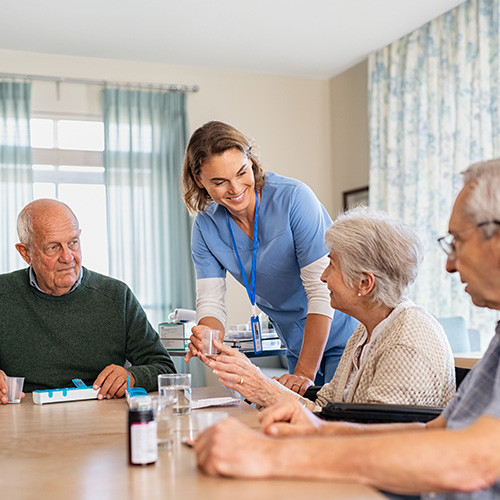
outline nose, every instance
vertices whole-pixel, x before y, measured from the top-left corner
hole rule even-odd
[[[229,190],[231,194],[238,194],[239,192],[240,187],[239,182],[235,179],[234,179],[230,181],[230,183]]]
[[[448,256],[446,263],[446,271],[450,273],[453,273],[457,271],[456,266],[456,257],[454,256]]]
[[[74,257],[73,258],[73,254],[71,251],[67,246],[63,246],[59,257],[59,260],[63,262],[68,263],[72,261]]]
[[[326,283],[328,274],[328,266],[323,272],[320,278],[321,281],[325,283]]]

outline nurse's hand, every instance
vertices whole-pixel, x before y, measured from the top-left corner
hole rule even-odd
[[[214,329],[207,325],[200,324],[200,325],[195,326],[191,329],[192,333],[190,337],[190,343],[188,344],[189,352],[186,354],[185,359],[186,362],[190,360],[194,356],[202,357],[198,356],[201,354],[203,348],[202,333],[205,330],[209,330]],[[219,332],[222,338],[219,340],[223,340],[223,332]],[[202,359],[203,363],[205,361]]]
[[[293,391],[303,396],[309,386],[314,385],[314,381],[304,376],[293,374],[285,374],[280,377],[275,379],[279,381],[283,385]]]

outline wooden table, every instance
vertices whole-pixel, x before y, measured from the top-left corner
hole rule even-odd
[[[173,451],[159,451],[159,460],[155,465],[146,467],[128,466],[127,449],[127,405],[124,399],[99,401],[95,400],[37,406],[33,404],[30,393],[21,403],[0,406],[0,497],[7,500],[28,499],[89,499],[118,499],[227,500],[361,499],[386,498],[374,489],[359,485],[316,481],[276,480],[238,480],[207,477],[198,471],[193,450],[181,444],[181,438],[195,434],[193,417],[176,415]],[[205,411],[225,411],[253,427],[257,427],[257,410],[243,402],[240,407],[194,410],[193,413]],[[194,399],[229,395],[223,387],[193,389]]]
[[[454,354],[455,367],[456,366],[461,368],[465,368],[469,369],[473,368],[476,363],[481,359],[482,355],[480,352],[473,352],[469,353]]]

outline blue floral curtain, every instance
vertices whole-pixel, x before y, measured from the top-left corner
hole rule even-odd
[[[155,327],[161,322],[167,321],[168,313],[177,307],[194,308],[195,302],[194,272],[190,250],[190,218],[181,199],[179,186],[182,161],[187,142],[186,95],[182,93],[104,89],[102,93],[105,135],[104,163],[106,176],[110,274],[126,282],[132,289],[147,312],[151,322]]]
[[[0,273],[11,271],[20,267],[22,261],[14,246],[18,241],[16,226],[17,213],[32,199],[32,184],[33,180],[30,138],[30,117],[31,83],[27,82],[0,82],[0,243]]]
[[[500,32],[499,25],[499,0],[470,0],[369,57],[370,191],[370,205],[401,217],[413,224],[425,241],[426,255],[418,280],[412,291],[413,299],[437,316],[464,316],[469,327],[479,328],[492,334],[497,313],[474,307],[457,277],[445,273],[445,256],[436,244],[436,238],[446,232],[453,200],[463,184],[459,174],[472,162],[500,156],[499,73]]]

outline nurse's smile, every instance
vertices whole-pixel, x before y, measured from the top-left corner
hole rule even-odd
[[[255,206],[255,198],[254,194],[255,182],[251,160],[237,148],[231,148],[223,153],[213,156],[203,163],[199,177],[196,181],[199,187],[204,187],[214,202],[226,207],[233,217],[242,218],[252,220]]]
[[[239,195],[235,197],[228,197],[228,199],[234,202],[237,202],[242,201],[243,197],[244,197],[246,190]]]

